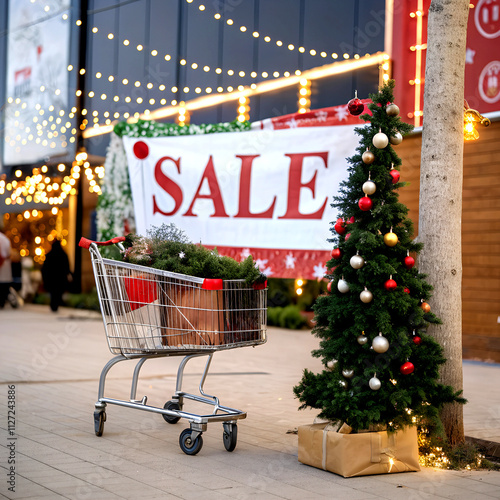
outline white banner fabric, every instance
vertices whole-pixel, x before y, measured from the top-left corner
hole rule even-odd
[[[332,245],[328,243],[330,222],[338,217],[331,205],[332,197],[338,192],[339,184],[348,175],[346,158],[353,155],[360,139],[354,132],[354,124],[274,130],[266,129],[243,132],[152,138],[124,138],[134,205],[137,233],[145,235],[150,227],[172,222],[186,232],[191,241],[210,247],[216,246],[220,252],[238,259],[251,253],[258,261],[262,270],[270,276],[285,277],[322,278]],[[298,267],[297,260],[308,259],[308,263]],[[261,249],[266,258],[256,256]]]

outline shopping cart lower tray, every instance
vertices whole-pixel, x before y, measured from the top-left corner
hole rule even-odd
[[[161,414],[167,423],[175,424],[182,418],[190,422],[190,427],[182,431],[179,439],[180,447],[186,454],[193,455],[199,452],[203,444],[202,435],[210,422],[222,422],[224,447],[229,451],[234,450],[237,440],[237,420],[246,418],[246,412],[220,405],[218,397],[205,394],[203,387],[215,351],[262,344],[266,341],[267,290],[265,284],[250,286],[243,280],[203,279],[103,258],[100,254],[98,244],[119,244],[125,238],[119,237],[109,241],[98,243],[82,238],[79,245],[90,250],[94,275],[108,344],[114,356],[104,367],[101,373],[94,417],[96,436],[102,436],[108,403]],[[140,369],[148,359],[167,356],[184,356],[179,364],[174,396],[161,408],[148,405],[146,395],[139,401],[136,397]],[[105,382],[109,370],[117,363],[126,360],[135,360],[136,364],[132,378],[130,400],[113,399],[104,396]],[[201,356],[208,357],[199,386],[199,395],[187,393],[181,389],[185,366],[189,360]],[[213,411],[205,416],[183,411],[185,399],[210,405]]]

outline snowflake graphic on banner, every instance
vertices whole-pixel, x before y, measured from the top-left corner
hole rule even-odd
[[[321,263],[319,265],[315,265],[314,267],[314,271],[313,276],[317,278],[318,280],[324,278],[324,277],[327,272],[327,267]]]
[[[244,248],[240,253],[241,259],[243,260],[247,258],[251,255],[251,253],[249,248]]]
[[[329,114],[325,111],[319,111],[315,113],[315,117],[317,118],[318,122],[326,122],[328,115]]]
[[[272,268],[267,266],[268,260],[269,259],[256,259],[255,264],[258,269],[264,274],[268,276],[274,274],[272,270]]]
[[[298,123],[295,118],[293,118],[286,122],[286,125],[291,129],[297,128],[298,127]]]
[[[348,112],[347,106],[341,106],[336,109],[336,117],[339,121],[343,121],[347,118],[349,113]]]
[[[287,269],[294,269],[295,267],[295,263],[296,259],[291,252],[290,254],[287,254],[285,260],[285,264]]]

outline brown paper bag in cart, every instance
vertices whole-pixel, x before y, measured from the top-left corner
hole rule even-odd
[[[162,310],[160,315],[162,331],[162,340],[164,344],[170,347],[215,346],[224,344],[224,323],[223,290],[207,290],[194,286],[183,285],[165,280],[159,283],[159,300]]]

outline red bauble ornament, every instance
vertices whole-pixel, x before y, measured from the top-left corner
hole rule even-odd
[[[362,211],[368,211],[372,208],[373,204],[372,200],[367,196],[361,197],[358,203],[359,206]]]
[[[410,294],[410,289],[407,287],[405,287],[404,290],[405,293]]]
[[[408,375],[412,373],[413,373],[415,367],[414,366],[412,362],[407,361],[407,362],[403,364],[400,368],[400,372],[404,375]]]
[[[395,184],[400,181],[400,173],[399,171],[395,169],[391,169],[390,172],[389,172],[392,178],[392,183]]]
[[[397,283],[391,278],[384,283],[384,288],[387,290],[393,290],[397,287]]]
[[[422,341],[421,337],[417,336],[414,336],[413,339],[414,344],[419,345],[421,344],[421,339]]]
[[[341,235],[345,234],[346,230],[345,224],[342,218],[339,218],[335,224],[334,227],[335,231],[340,235]]]
[[[338,248],[334,248],[333,250],[332,248],[331,254],[332,258],[337,259],[341,258],[342,254],[342,251]]]
[[[330,294],[331,293],[332,283],[332,281],[329,281],[327,285],[327,290]]]
[[[347,106],[350,113],[355,116],[359,115],[363,112],[364,108],[364,105],[362,101],[358,98],[357,97],[357,91],[355,91],[355,97],[348,102]]]
[[[345,237],[345,241],[346,241],[350,238],[351,234],[352,233],[348,233]]]
[[[405,256],[404,262],[405,266],[407,269],[411,269],[415,264],[415,260],[413,257],[409,256],[407,256],[406,258]]]
[[[147,144],[143,141],[137,141],[133,146],[133,152],[136,157],[141,160],[145,159],[149,154],[149,148]]]

